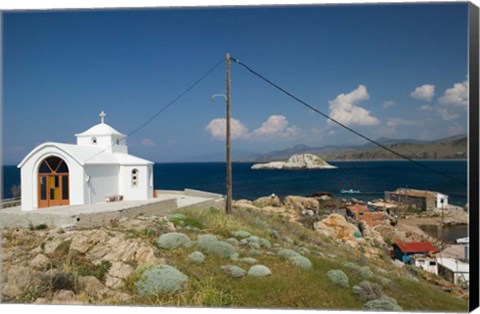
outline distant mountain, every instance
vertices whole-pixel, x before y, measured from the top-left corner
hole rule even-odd
[[[362,145],[347,145],[316,147],[311,147],[302,144],[283,150],[274,151],[264,154],[252,156],[245,158],[237,159],[237,161],[264,162],[284,160],[295,154],[309,153],[317,155],[328,161],[370,160],[392,160],[401,159],[398,156],[370,142]],[[380,138],[375,141],[401,154],[413,159],[467,159],[467,136],[464,134],[454,136],[430,141],[411,139],[400,139]]]

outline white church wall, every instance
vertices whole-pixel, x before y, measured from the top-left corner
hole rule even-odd
[[[26,162],[21,169],[21,188],[22,210],[27,211],[39,208],[38,207],[38,172],[41,162],[46,158],[52,156],[58,157],[64,160],[68,167],[69,171],[69,201],[70,205],[78,205],[83,204],[84,199],[83,198],[84,193],[82,181],[83,175],[83,168],[72,158],[59,149],[53,146],[49,146],[39,151],[30,157]]]
[[[92,204],[102,202],[104,202],[107,196],[119,195],[119,182],[118,178],[119,174],[119,167],[116,165],[89,165],[85,167],[85,204]]]
[[[121,183],[120,194],[123,195],[125,200],[138,200],[149,199],[153,198],[153,186],[150,185],[151,177],[150,173],[151,169],[151,165],[140,165],[132,166],[121,166],[120,173]],[[136,179],[133,178],[132,170],[137,169]]]

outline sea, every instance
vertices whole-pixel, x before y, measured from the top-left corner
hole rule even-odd
[[[384,197],[384,191],[392,191],[400,187],[436,191],[449,195],[449,203],[463,207],[467,202],[467,161],[421,161],[421,163],[440,172],[464,182],[462,183],[436,173],[407,161],[369,161],[347,162],[330,162],[337,169],[309,170],[251,170],[252,163],[232,163],[233,193],[234,199],[255,199],[259,197],[274,194],[279,196],[294,195],[308,196],[316,192],[331,192],[335,197],[348,199],[354,197],[360,200],[367,201]],[[226,170],[225,163],[219,162],[209,163],[155,163],[154,168],[154,189],[182,190],[186,188],[225,194],[225,184]],[[15,166],[3,166],[3,198],[12,198],[11,187],[20,184],[20,170]],[[351,189],[361,191],[357,194],[340,194],[341,189]]]

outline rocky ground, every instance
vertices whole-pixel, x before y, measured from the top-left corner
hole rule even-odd
[[[384,238],[377,228],[367,227],[361,232],[356,224],[346,219],[331,197],[324,195],[316,198],[292,196],[281,199],[275,196],[267,196],[254,201],[240,200],[235,202],[233,216],[211,209],[187,209],[167,217],[139,216],[134,219],[123,218],[101,228],[84,230],[64,230],[43,225],[3,230],[2,287],[3,301],[43,304],[142,304],[157,305],[333,308],[354,308],[393,310],[404,309],[466,309],[466,302],[455,296],[466,298],[465,291],[450,286],[439,278],[428,278],[418,269],[412,272],[391,261]],[[402,289],[409,290],[412,284],[416,284],[419,295],[402,295]],[[431,285],[449,290],[448,294],[435,290]]]

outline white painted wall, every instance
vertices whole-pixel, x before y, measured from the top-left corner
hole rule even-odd
[[[77,136],[77,145],[86,146],[90,146],[102,148],[111,153],[116,153],[114,152],[123,153],[128,153],[128,148],[126,145],[126,139],[116,135],[98,135],[100,136]],[[92,140],[95,137],[96,141],[95,145]],[[118,138],[118,144],[116,143]]]
[[[101,202],[105,202],[105,197],[108,196],[119,195],[119,182],[118,178],[119,174],[119,165],[87,165],[85,168],[85,179],[82,181],[85,182],[85,192],[84,196],[85,200],[85,204],[93,204]]]
[[[65,161],[69,169],[69,193],[70,205],[79,205],[84,203],[84,191],[83,178],[84,174],[83,169],[77,162],[77,161],[61,150],[54,146],[47,146],[30,156],[21,169],[21,188],[22,210],[27,211],[39,208],[38,207],[38,170],[41,163],[46,157],[55,156],[60,158]]]
[[[440,193],[437,193],[436,207],[441,209],[443,205],[444,209],[445,208],[448,208],[448,196]],[[441,202],[443,198],[444,202],[443,204]]]
[[[427,257],[423,258],[417,257],[413,258],[412,256],[412,261],[414,265],[423,269],[428,272],[438,275],[438,265],[436,259],[429,258]],[[429,264],[434,263],[434,266]]]
[[[149,199],[153,198],[153,175],[152,173],[153,169],[152,165],[125,165],[120,167],[120,192],[119,194],[124,196],[124,200],[142,200]],[[137,179],[137,185],[135,186],[132,185],[132,172],[133,168],[138,170]]]

